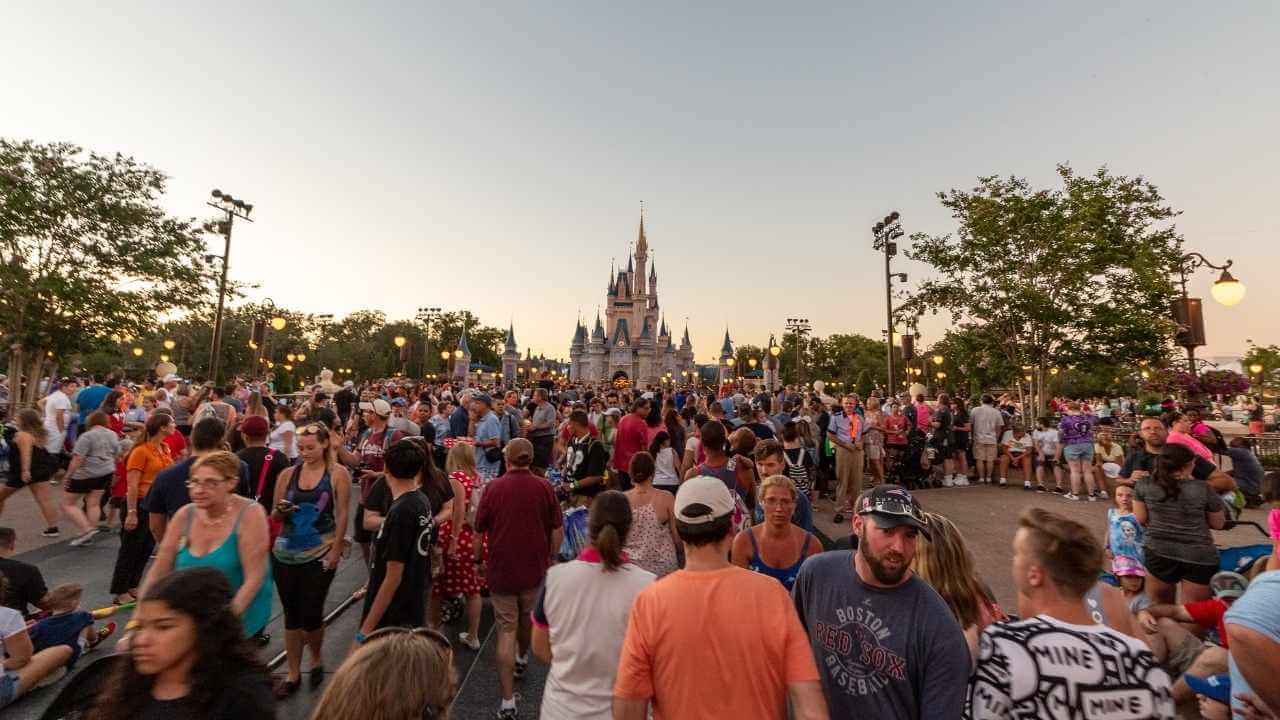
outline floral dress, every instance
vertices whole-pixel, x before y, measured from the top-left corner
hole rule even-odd
[[[656,511],[651,503],[634,508],[632,523],[624,550],[632,563],[654,574],[660,578],[679,569],[675,545],[668,526],[658,520]]]
[[[473,549],[474,532],[472,527],[464,522],[456,540],[456,546],[452,555],[445,555],[443,575],[433,583],[433,592],[441,596],[469,595],[478,595],[481,590],[481,585],[476,573]],[[477,479],[460,472],[453,472],[450,477],[459,481],[464,489],[465,497],[456,499],[455,502],[462,502],[469,507]],[[441,523],[438,541],[442,548],[447,547],[454,532],[452,520]]]

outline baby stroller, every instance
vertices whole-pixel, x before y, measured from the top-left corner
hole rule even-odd
[[[888,482],[901,485],[910,489],[916,489],[927,486],[931,464],[926,455],[927,438],[924,432],[913,426],[908,432],[906,445],[888,471]]]
[[[1261,572],[1260,568],[1265,568],[1267,560],[1273,552],[1273,548],[1270,542],[1232,547],[1219,548],[1219,570],[1236,572],[1251,580],[1256,571]],[[1228,520],[1224,530],[1229,530],[1240,525],[1249,525],[1258,530],[1260,534],[1269,539],[1270,535],[1261,525],[1252,521],[1242,521]]]

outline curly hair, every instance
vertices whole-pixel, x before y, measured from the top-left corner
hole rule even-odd
[[[191,671],[189,700],[193,703],[196,717],[207,717],[232,678],[251,672],[258,672],[265,678],[268,672],[244,634],[241,621],[231,608],[232,590],[222,572],[212,568],[198,567],[173,572],[155,583],[140,602],[162,602],[171,609],[191,618],[196,626],[196,641],[193,652],[198,656]],[[119,664],[112,677],[106,681],[90,716],[90,720],[129,720],[150,700],[154,677],[141,674],[130,657]]]

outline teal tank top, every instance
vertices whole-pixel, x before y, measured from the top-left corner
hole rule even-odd
[[[241,519],[245,511],[255,503],[250,502],[245,505],[237,516],[231,533],[223,543],[204,556],[196,556],[190,550],[188,540],[195,511],[188,512],[186,528],[179,544],[179,549],[175,562],[175,568],[210,567],[219,570],[228,580],[234,593],[244,584],[244,573],[238,549],[238,530]],[[262,583],[253,600],[246,609],[242,618],[242,624],[247,637],[252,636],[265,628],[271,617],[273,585],[269,564]]]

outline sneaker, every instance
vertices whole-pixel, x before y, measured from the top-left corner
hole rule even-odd
[[[1024,480],[1023,487],[1024,491],[1033,491],[1033,486],[1031,482]]]
[[[942,478],[942,487],[949,488],[955,486],[955,482],[952,475],[947,475]]]
[[[1067,493],[1063,495],[1064,499],[1072,501],[1078,501],[1082,499],[1081,497],[1073,493]]]
[[[1109,494],[1104,490],[1098,490],[1097,495],[1099,499],[1107,499]]]
[[[1089,494],[1088,497],[1088,501],[1093,502],[1097,502],[1100,498],[1095,494]]]
[[[111,622],[98,629],[96,636],[88,645],[87,652],[94,649],[113,634],[117,628],[116,622]]]
[[[522,661],[518,656],[515,660],[513,674],[513,679],[521,680],[527,670],[529,662],[527,658]]]
[[[60,532],[59,528],[55,527],[46,528],[46,529],[40,533],[43,537],[54,538],[60,536]]]
[[[458,635],[460,643],[474,652],[479,651],[481,644],[477,638],[473,638],[467,632],[463,631]]]
[[[1047,487],[1042,484],[1037,486],[1036,490],[1039,492],[1045,493],[1049,492]]]
[[[500,708],[495,716],[499,720],[514,720],[518,717],[517,708]]]
[[[1000,487],[1007,487],[1008,483],[1006,478],[1000,478],[998,483]],[[1025,481],[1023,485],[1029,489],[1030,483]]]
[[[82,535],[70,541],[69,546],[78,547],[89,544],[100,531],[96,528],[88,531]]]
[[[965,476],[961,475],[956,477],[954,481],[955,486],[961,487],[965,487],[970,485],[970,480]]]
[[[1058,486],[1055,486],[1052,490],[1053,493],[1058,494],[1063,494],[1067,492],[1062,488]]]

